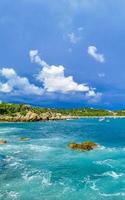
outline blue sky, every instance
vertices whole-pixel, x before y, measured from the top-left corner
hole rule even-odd
[[[125,50],[125,0],[107,0],[103,1],[97,0],[36,0],[1,0],[0,3],[0,101],[26,103],[49,107],[85,107],[83,106],[94,107],[109,108],[116,109],[125,107]]]

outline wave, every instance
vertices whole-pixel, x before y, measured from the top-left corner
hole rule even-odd
[[[36,145],[30,144],[29,146],[28,144],[28,149],[38,152],[42,152],[45,151],[45,152],[54,150],[54,147],[47,146],[43,145],[39,146],[41,145]]]
[[[95,191],[99,191],[99,188],[97,187],[95,182],[92,182],[92,186],[91,184],[90,188]]]
[[[121,148],[113,147],[107,147],[99,145],[98,146],[97,150],[101,150],[104,151],[104,150],[112,152],[112,151],[121,150]],[[123,147],[123,149],[124,149],[124,148]]]
[[[0,128],[0,133],[7,133],[12,131],[23,130],[25,129],[19,128],[10,127],[8,128]]]
[[[52,177],[52,173],[50,171],[46,171],[36,170],[24,169],[26,170],[22,173],[22,177],[26,182],[30,182],[35,180],[33,179],[37,179],[37,181],[40,180],[42,187],[47,187],[52,185],[51,179]]]
[[[121,173],[117,173],[114,171],[109,171],[104,173],[103,172],[102,176],[110,176],[115,179],[117,179],[125,174]]]
[[[0,199],[3,200],[1,199],[6,199],[19,200],[20,198],[20,194],[18,192],[12,191],[5,191],[4,194],[1,190],[0,193]]]
[[[110,193],[106,193],[101,191],[102,189],[103,188],[99,187],[101,179],[93,180],[92,181],[89,175],[88,178],[87,176],[84,180],[85,185],[86,183],[87,188],[91,188],[94,192],[96,192],[97,195],[105,197],[112,197],[123,196],[121,197],[125,196],[125,192],[121,191],[122,192]],[[119,174],[113,171],[109,172],[107,172],[102,174],[102,176],[110,176],[114,178],[115,179],[116,177],[116,179],[123,175],[124,174]],[[97,184],[97,183],[99,183],[98,187]]]
[[[108,147],[100,145],[97,146],[99,147],[95,150],[100,151],[104,151],[108,152],[106,151],[111,152],[119,152],[123,151],[124,153],[125,149],[124,147]]]
[[[116,193],[111,193],[113,194],[107,193],[98,193],[102,196],[107,197],[120,196],[125,196],[125,192],[120,192]]]
[[[115,160],[111,159],[107,159],[105,160],[101,160],[92,162],[98,165],[102,165],[109,166],[111,168],[113,168],[113,165],[111,163]]]
[[[105,172],[101,174],[96,174],[93,176],[100,177],[104,177],[102,176],[108,177],[109,176],[115,179],[117,179],[122,176],[124,176],[124,174],[122,173],[117,173],[114,171],[109,171]]]
[[[14,154],[18,154],[22,152],[22,150],[25,152],[23,153],[31,151],[38,152],[44,152],[51,151],[55,150],[55,148],[50,146],[45,145],[29,144],[28,143],[23,145],[15,144],[12,143],[12,144],[1,145],[0,148],[1,153],[2,151],[5,152],[3,151],[11,152],[12,155],[12,153]]]
[[[14,200],[17,200],[19,197],[19,193],[18,193],[14,191],[10,191],[9,193],[8,191],[8,196]]]

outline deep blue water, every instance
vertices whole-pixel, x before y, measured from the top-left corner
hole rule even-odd
[[[80,119],[78,120],[71,120],[28,123],[0,123],[0,138],[8,141],[8,143],[4,145],[0,145],[0,200],[125,200],[125,119],[109,119],[101,122],[97,119]],[[99,147],[95,150],[87,152],[72,151],[67,147],[68,143],[75,141],[81,142],[86,140],[91,140],[99,144]],[[19,141],[18,137],[27,137],[32,139],[28,141]]]

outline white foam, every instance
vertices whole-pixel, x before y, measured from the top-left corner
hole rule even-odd
[[[30,172],[30,169],[25,169],[25,170],[22,174],[22,178],[26,181],[30,181],[36,178],[41,176],[41,171],[39,170],[31,170]]]
[[[117,193],[112,193],[114,194],[106,193],[98,193],[102,196],[107,197],[120,196],[125,196],[125,192],[121,192]]]
[[[18,193],[14,191],[11,191],[8,193],[9,197],[10,197],[14,200],[20,199],[19,198],[19,193]]]
[[[125,151],[125,148],[123,147],[107,147],[100,145],[99,144],[97,150],[105,151],[108,152],[106,151],[111,152],[120,152]]]
[[[55,141],[62,140],[62,138],[57,137],[51,138],[53,137],[49,138],[46,138],[34,139],[35,142],[35,140],[42,141]]]
[[[110,176],[115,179],[117,179],[125,174],[121,173],[119,173],[119,174],[113,171],[110,171],[108,172],[103,173],[104,176]]]
[[[35,170],[25,169],[26,170],[22,173],[22,177],[26,182],[29,181],[27,182],[34,181],[34,179],[37,179],[38,182],[38,178],[40,180],[42,187],[47,187],[51,185],[52,185],[51,180],[52,175],[50,171],[48,173],[47,171],[43,172],[39,170]]]
[[[90,188],[95,191],[99,191],[99,189],[97,187],[95,182],[92,182],[92,186],[91,184]]]
[[[13,169],[17,169],[18,168],[23,169],[25,167],[24,164],[21,159],[11,156],[7,156],[9,157],[5,157],[7,158],[5,159],[7,163],[8,166]]]
[[[19,130],[24,130],[22,128],[18,128],[11,127],[7,128],[0,128],[0,133],[6,133]]]
[[[42,180],[42,186],[47,187],[51,185],[52,185],[51,180],[51,172],[47,172],[49,173],[43,173]]]
[[[41,152],[46,151],[44,152],[49,151],[50,151],[54,149],[54,148],[48,146],[40,145],[42,146],[38,145],[34,145],[30,144],[29,146],[28,144],[28,149],[38,152]]]
[[[98,146],[97,150],[100,150],[104,152],[104,151],[107,152],[107,151],[110,152],[118,152],[125,151],[125,148],[119,147],[107,147],[99,145]]]
[[[113,160],[111,159],[107,159],[105,160],[95,161],[93,162],[99,165],[106,165],[112,168],[114,167],[110,164]]]
[[[105,176],[105,177],[109,176],[115,179],[117,179],[125,174],[121,173],[117,173],[113,171],[108,171],[106,172],[105,172],[101,174],[95,174],[94,176],[100,177]]]

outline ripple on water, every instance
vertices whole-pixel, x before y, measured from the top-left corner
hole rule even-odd
[[[124,162],[125,149],[120,146],[115,147],[115,143],[111,143],[111,147],[106,143],[107,137],[105,132],[108,132],[106,124],[111,124],[112,122],[104,124],[100,123],[96,126],[95,120],[86,120],[77,121],[59,122],[53,124],[53,122],[44,124],[45,123],[34,123],[29,125],[28,123],[13,124],[11,128],[7,123],[7,128],[5,127],[0,128],[1,138],[8,140],[8,144],[0,146],[0,154],[5,156],[0,156],[0,165],[5,162],[5,167],[1,168],[3,173],[0,173],[0,200],[23,200],[28,200],[32,199],[43,200],[84,200],[125,200],[125,192],[124,188],[125,182],[125,160]],[[71,151],[66,145],[72,140],[79,142],[90,139],[97,142],[99,144],[103,144],[106,146],[99,146],[96,150],[88,152]],[[15,138],[23,137],[24,135],[32,139],[28,141],[20,141]],[[120,127],[122,127],[122,132],[125,127],[120,125],[118,128],[118,132],[120,135]],[[23,130],[22,135],[21,134],[20,130]],[[104,133],[102,129],[104,125]],[[111,136],[114,137],[115,133]]]

